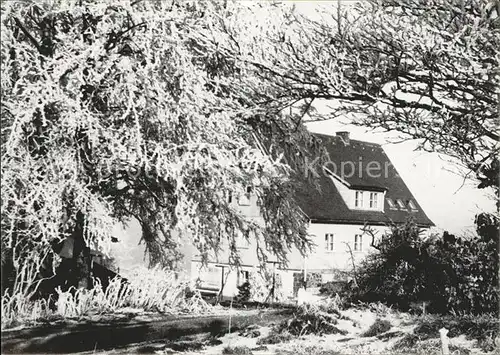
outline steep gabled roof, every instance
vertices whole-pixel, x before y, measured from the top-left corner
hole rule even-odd
[[[396,170],[380,145],[361,141],[319,134],[313,134],[321,140],[329,156],[329,161],[326,165],[329,171],[334,173],[338,179],[343,181],[351,190],[380,191],[386,191],[383,211],[353,210],[348,207],[329,175],[319,172],[319,190],[309,186],[301,188],[296,192],[296,198],[303,211],[308,215],[312,222],[324,223],[375,224],[402,223],[409,217],[413,217],[416,223],[421,226],[434,226],[433,222],[429,219]],[[406,206],[405,210],[398,207],[394,208],[389,205],[388,198],[396,204],[396,200],[401,200]],[[409,204],[412,200],[415,209],[411,209]]]

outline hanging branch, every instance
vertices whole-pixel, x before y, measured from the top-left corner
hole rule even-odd
[[[351,264],[352,264],[354,280],[356,288],[358,286],[357,277],[357,270],[355,262],[354,254],[350,245],[347,241],[343,243],[347,246],[350,257]]]
[[[43,54],[42,48],[41,47],[37,40],[32,36],[22,23],[17,17],[14,17],[14,20],[16,24],[21,30],[28,38],[31,42],[37,49],[40,54]]]

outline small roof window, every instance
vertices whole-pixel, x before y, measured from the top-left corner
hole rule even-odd
[[[406,210],[406,207],[404,203],[401,199],[396,199],[396,202],[399,208],[402,209]]]
[[[389,198],[386,198],[388,204],[391,209],[397,209],[397,208],[393,200]]]
[[[408,204],[412,211],[418,211],[418,209],[414,201],[413,200],[409,200],[408,203]]]

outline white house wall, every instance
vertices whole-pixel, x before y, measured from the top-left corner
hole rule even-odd
[[[352,256],[357,264],[369,253],[376,251],[370,246],[371,242],[371,236],[362,232],[362,225],[338,224],[311,224],[308,232],[312,235],[312,239],[316,245],[313,251],[307,259],[306,264],[307,269],[312,270],[329,270],[334,269],[347,271],[352,269]],[[330,251],[326,250],[325,239],[326,234],[334,234],[334,250]],[[375,231],[375,236],[380,236],[389,231],[389,228],[384,226],[376,226],[371,228]],[[354,251],[355,237],[357,234],[362,236],[362,251]]]
[[[312,250],[305,259],[298,250],[291,251],[288,256],[288,264],[287,268],[292,269],[301,270],[305,268],[311,271],[325,271],[335,269],[345,271],[352,270],[351,254],[348,247],[350,247],[356,263],[359,263],[368,253],[376,251],[370,246],[371,242],[371,236],[362,232],[362,225],[344,224],[324,224],[312,223],[309,227],[308,231],[314,244]],[[334,234],[334,251],[327,251],[325,245],[325,234]],[[361,251],[354,251],[355,234],[363,234],[363,247]],[[380,226],[373,226],[376,236],[379,237],[390,230],[390,227]]]
[[[296,248],[288,254],[288,265],[279,267],[277,272],[281,274],[283,289],[290,294],[293,289],[293,273],[300,272],[319,272],[326,275],[323,281],[328,281],[328,275],[338,271],[352,271],[352,265],[350,246],[355,263],[358,264],[367,254],[376,251],[370,246],[371,236],[362,232],[362,225],[323,224],[312,223],[308,229],[314,244],[313,250],[304,258]],[[194,257],[191,269],[193,280],[201,279],[204,287],[220,287],[222,283],[222,266],[224,266],[224,277],[225,281],[223,295],[229,297],[237,294],[238,279],[236,267],[228,265],[228,253],[227,249],[219,254],[218,258],[213,258],[207,267],[202,267],[199,258]],[[251,241],[247,248],[238,248],[242,264],[239,270],[247,270],[256,273],[259,262],[257,255],[255,242]],[[325,248],[325,234],[334,234],[334,250],[328,252]],[[355,234],[363,234],[363,247],[361,251],[354,251]],[[378,237],[389,231],[388,227],[374,225],[373,229]],[[273,267],[269,263],[269,268]]]
[[[288,252],[288,265],[277,265],[276,272],[282,280],[282,290],[288,294],[284,296],[292,296],[294,283],[293,274],[298,273],[322,273],[322,283],[336,278],[335,271],[353,271],[353,258],[356,265],[368,254],[377,251],[370,245],[372,241],[372,235],[362,232],[363,224],[336,224],[310,223],[308,230],[314,245],[310,253],[305,258],[296,248]],[[202,287],[213,288],[220,288],[222,284],[222,270],[224,270],[224,287],[222,295],[228,297],[237,295],[238,291],[237,286],[242,283],[238,276],[238,270],[233,266],[229,266],[229,254],[227,241],[224,241],[225,245],[219,255],[210,255],[208,268],[201,266],[200,257],[195,250],[192,260],[191,267],[192,280],[202,280]],[[251,240],[248,244],[241,242],[237,244],[241,264],[239,270],[246,270],[252,272],[258,272],[259,262],[255,240]],[[263,225],[263,220],[257,202],[257,196],[252,193],[248,205],[241,205],[238,198],[233,199],[232,206],[251,219]],[[354,203],[354,195],[353,191],[338,185],[350,205]],[[334,247],[332,251],[326,250],[325,245],[325,234],[334,234]],[[388,226],[372,226],[372,228],[378,238],[391,230]],[[362,251],[355,250],[355,235],[362,235]],[[276,257],[268,253],[269,261],[277,261]],[[267,266],[271,269],[273,265],[271,263]],[[382,201],[384,194],[380,194]],[[379,202],[382,207],[384,202]]]
[[[207,266],[203,266],[197,261],[193,261],[191,269],[192,271],[192,282],[198,282],[201,289],[208,290],[212,290],[213,294],[217,294],[221,287],[224,281],[224,287],[222,292],[222,296],[227,297],[234,297],[238,295],[238,286],[245,281],[242,277],[238,277],[238,273],[242,271],[248,271],[251,273],[258,273],[260,269],[256,266],[244,266],[237,268],[226,265],[210,262]],[[276,268],[274,271],[276,274],[276,280],[280,279],[281,286],[277,292],[280,292],[282,297],[289,298],[293,298],[293,270],[285,270]],[[272,266],[268,270],[272,272]],[[224,277],[222,276],[224,271]]]

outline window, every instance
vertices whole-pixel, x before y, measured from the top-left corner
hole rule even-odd
[[[334,234],[325,234],[325,247],[326,251],[333,251],[334,249]]]
[[[379,204],[380,206],[379,200],[380,194],[379,192],[359,191],[355,191],[355,196],[354,207],[362,209],[362,208],[367,209],[375,210],[379,209]],[[366,202],[365,199],[365,193],[366,195]]]
[[[230,192],[229,190],[227,193],[227,201],[229,204],[232,203],[233,199],[231,190]]]
[[[241,196],[239,200],[239,204],[242,205],[249,206],[250,204],[250,199],[252,191],[252,187],[251,186],[247,186],[246,189],[246,193],[242,196]]]
[[[238,273],[238,278],[237,282],[239,286],[240,285],[248,281],[249,281],[249,271],[245,271],[241,270]]]
[[[410,207],[412,211],[418,211],[418,209],[415,203],[413,202],[415,201],[409,200],[408,204]]]
[[[248,249],[249,247],[249,241],[242,235],[238,235],[237,237],[236,235],[235,242],[236,248],[241,249]]]
[[[222,274],[221,268],[219,268],[214,266],[212,267],[208,267],[204,273],[203,278],[202,276],[203,283],[205,287],[220,287],[221,277],[221,272]]]
[[[361,191],[356,191],[355,194],[355,207],[360,208],[364,207],[363,206],[363,192]]]
[[[390,208],[393,209],[397,209],[397,208],[393,200],[389,198],[387,198],[387,202]]]
[[[371,192],[370,194],[369,205],[371,209],[377,209],[378,207],[378,193],[374,192]]]
[[[356,236],[355,234],[354,250],[357,251],[362,251],[363,246],[362,243],[362,235],[358,234]]]
[[[404,203],[401,199],[397,199],[396,202],[399,208],[404,209],[405,211],[406,207]]]

